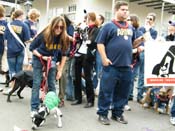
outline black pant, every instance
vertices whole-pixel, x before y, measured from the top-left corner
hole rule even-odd
[[[81,81],[82,73],[83,71],[83,76],[85,80],[86,86],[85,88],[87,97],[87,102],[95,103],[94,102],[95,96],[94,94],[92,78],[92,74],[94,61],[94,57],[92,56],[82,55],[79,57],[75,57],[75,99],[81,101],[82,101],[82,85]]]

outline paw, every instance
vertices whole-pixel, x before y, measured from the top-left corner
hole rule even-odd
[[[24,97],[20,96],[19,95],[19,99],[24,99]]]
[[[9,99],[7,99],[7,102],[11,103],[12,101]]]

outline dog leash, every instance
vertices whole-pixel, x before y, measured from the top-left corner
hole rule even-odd
[[[46,63],[42,58],[43,57],[38,58],[40,59],[41,63],[43,66],[43,71],[44,75],[43,79],[41,83],[41,86],[40,87],[42,92],[41,96],[41,100],[43,101],[48,90],[48,84],[47,79],[49,71],[51,67],[51,58],[48,58]]]

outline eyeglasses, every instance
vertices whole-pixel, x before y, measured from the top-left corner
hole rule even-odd
[[[147,17],[146,19],[150,21],[153,21],[153,18],[151,18]]]
[[[55,26],[54,30],[55,29],[58,29],[63,30],[64,26]]]

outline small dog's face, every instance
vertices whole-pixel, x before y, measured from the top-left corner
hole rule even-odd
[[[159,93],[159,97],[160,96],[164,97],[169,95],[168,94],[166,91],[160,91]]]
[[[49,112],[48,108],[44,105],[41,105],[37,113],[37,115],[36,113],[32,119],[32,124],[33,122],[32,128],[33,130],[42,125],[43,125],[46,119],[46,117],[49,113]]]

